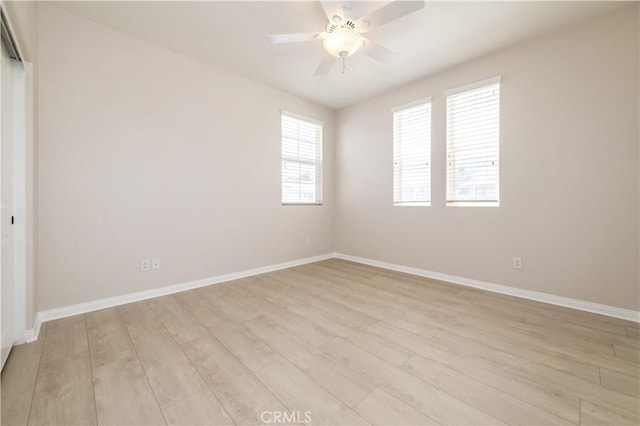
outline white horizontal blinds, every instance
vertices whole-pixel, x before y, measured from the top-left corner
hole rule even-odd
[[[499,205],[499,123],[500,101],[500,79],[496,78],[481,83],[474,88],[455,91],[447,96],[447,134],[446,197],[447,205]]]
[[[282,112],[281,120],[282,142],[282,204],[316,204],[321,202],[321,174],[322,124]]]
[[[426,102],[395,110],[393,114],[393,178],[394,184],[393,199],[394,205],[429,205],[431,197],[431,103],[428,99]]]

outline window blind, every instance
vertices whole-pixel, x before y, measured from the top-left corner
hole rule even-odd
[[[396,109],[393,114],[393,205],[429,205],[431,200],[431,103],[429,99],[413,105]]]
[[[446,204],[452,206],[499,206],[499,123],[500,101],[500,78],[496,78],[448,92],[446,103],[447,113],[446,126],[447,154],[446,177]]]
[[[282,204],[321,204],[321,179],[322,163],[321,159],[322,147],[322,130],[323,124],[314,120],[306,119],[287,113],[281,114],[282,160]]]

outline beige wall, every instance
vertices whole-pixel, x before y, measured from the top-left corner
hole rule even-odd
[[[308,102],[195,61],[43,4],[39,9],[38,43],[40,104],[38,161],[38,311],[227,273],[333,251],[626,308],[639,309],[639,197],[638,16],[637,4],[608,16],[492,54],[419,81],[339,112],[334,130],[334,113]],[[502,75],[501,176],[501,206],[497,208],[444,208],[444,90],[496,75]],[[391,108],[425,96],[433,97],[433,206],[426,208],[391,207]],[[280,206],[279,143],[279,112],[281,108],[325,121],[325,204],[321,207],[284,207]],[[140,258],[161,257],[161,271],[139,273]],[[523,257],[524,269],[515,270],[510,266],[513,255]],[[334,133],[339,144],[334,154]]]
[[[38,283],[38,309],[44,310],[208,277],[330,252],[332,248],[334,113],[309,102],[200,63],[154,45],[76,17],[49,5],[39,6],[40,103]],[[280,206],[280,108],[324,121],[324,206]],[[140,273],[140,259],[160,257],[161,270]]]
[[[434,75],[339,112],[337,134],[335,249],[339,252],[459,276],[636,310],[640,307],[639,282],[639,100],[638,10],[635,4],[617,13],[495,53]],[[445,207],[445,90],[497,75],[501,75],[501,204],[499,208],[475,208]],[[432,207],[392,207],[392,107],[428,96],[433,97],[432,136]],[[523,257],[523,270],[512,269],[513,256]]]
[[[31,88],[27,92],[27,106],[29,110],[27,114],[26,173],[26,230],[27,244],[26,265],[27,269],[25,294],[26,298],[26,329],[32,329],[37,311],[37,303],[35,275],[37,260],[34,243],[37,233],[35,214],[37,207],[36,201],[37,181],[37,145],[38,137],[37,116],[37,72],[38,66],[37,59],[38,55],[37,32],[37,2],[13,1],[3,1],[2,6],[5,10],[24,62],[30,63],[31,69]]]

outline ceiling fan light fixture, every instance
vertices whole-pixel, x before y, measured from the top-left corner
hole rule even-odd
[[[328,53],[339,58],[344,58],[351,55],[364,45],[364,41],[358,32],[351,28],[347,27],[343,27],[333,31],[324,39],[323,46]]]

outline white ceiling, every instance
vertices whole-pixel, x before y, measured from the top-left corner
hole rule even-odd
[[[335,109],[356,103],[384,91],[473,58],[563,26],[602,14],[625,5],[621,2],[434,2],[428,1],[422,10],[368,32],[367,37],[398,53],[391,63],[381,64],[359,52],[347,59],[346,72],[342,75],[340,63],[336,61],[328,76],[317,77],[313,75],[323,53],[322,41],[313,41],[272,46],[264,35],[268,34],[324,31],[326,18],[319,1],[252,2],[237,1],[188,2],[184,1],[163,2],[147,1],[75,1],[52,3],[57,7],[210,64]],[[389,2],[356,1],[352,7],[357,18]]]

